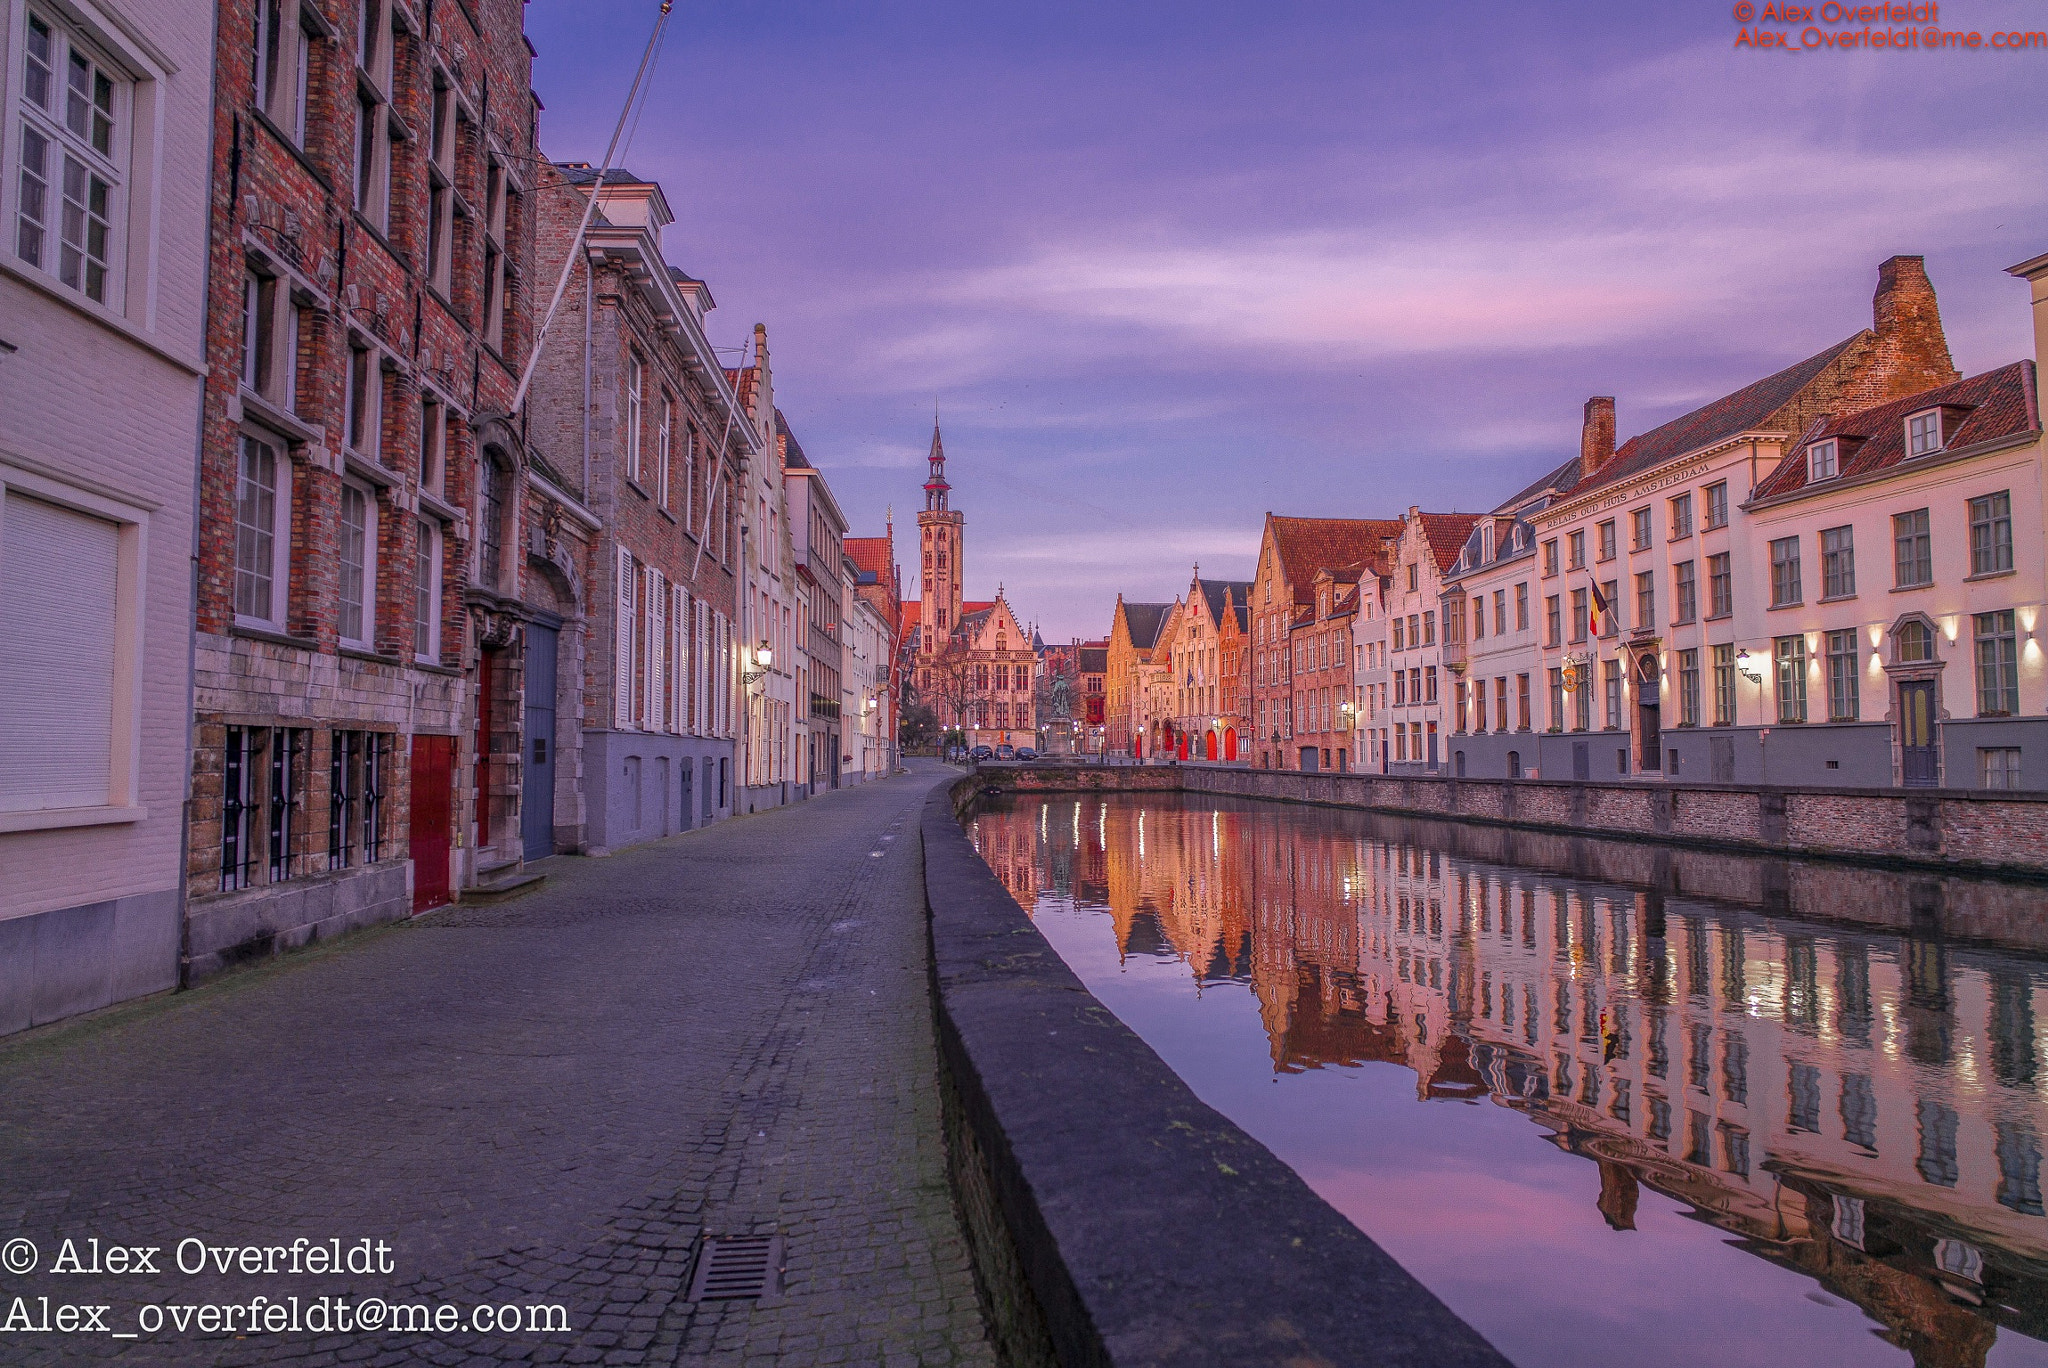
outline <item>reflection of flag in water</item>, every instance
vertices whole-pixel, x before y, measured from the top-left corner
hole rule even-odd
[[[1594,612],[1592,630],[1595,635],[1604,634],[1606,620],[1611,610],[1608,601],[1602,593],[1598,581],[1589,581]]]
[[[1603,1008],[1599,1016],[1599,1033],[1603,1048],[1603,1063],[1611,1063],[1617,1056],[1620,1046],[1620,1038],[1618,1030],[1611,1024],[1607,1010]]]

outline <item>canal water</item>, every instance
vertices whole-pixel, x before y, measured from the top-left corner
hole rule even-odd
[[[1519,1365],[2048,1365],[2048,1236],[2040,1174],[2048,1117],[2048,897],[2039,889],[1186,795],[1012,796],[972,818],[975,845],[1070,967],[1203,1098],[1259,1139]]]

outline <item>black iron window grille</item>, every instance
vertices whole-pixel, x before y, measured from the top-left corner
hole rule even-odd
[[[298,782],[304,760],[306,733],[304,729],[282,728],[270,730],[270,783],[267,797],[268,827],[268,876],[271,883],[289,881],[295,874],[294,844],[297,832]]]
[[[362,733],[337,730],[331,734],[330,771],[330,802],[328,826],[328,869],[343,869],[353,863],[356,808],[358,802],[356,785],[361,763]]]
[[[257,856],[253,830],[255,809],[254,779],[261,745],[259,728],[227,727],[223,763],[222,842],[220,872],[220,891],[227,892],[245,888],[254,882]]]
[[[392,739],[386,734],[368,733],[364,739],[361,788],[362,802],[362,844],[366,862],[375,863],[381,859],[381,812],[383,792],[383,777]]]

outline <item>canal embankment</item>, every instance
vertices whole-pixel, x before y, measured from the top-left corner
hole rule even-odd
[[[921,818],[933,986],[953,1177],[997,1340],[1010,1363],[1201,1366],[1288,1362],[1453,1368],[1505,1365],[1507,1360],[1263,1145],[1206,1103],[1083,985],[977,854],[960,823],[985,781],[971,777],[932,794]]]
[[[981,782],[1017,792],[1187,792],[1360,809],[1398,815],[1649,842],[1678,847],[1864,863],[1894,868],[2048,881],[2048,792],[1815,788],[1715,784],[1483,779],[1319,773],[1203,765],[983,765]]]

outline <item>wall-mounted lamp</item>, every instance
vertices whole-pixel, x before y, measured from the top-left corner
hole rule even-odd
[[[1760,684],[1763,677],[1761,667],[1747,649],[1743,648],[1737,652],[1736,662],[1737,670],[1752,682]]]
[[[755,669],[743,670],[742,675],[743,683],[750,684],[765,676],[771,668],[773,654],[768,642],[764,641],[753,649],[752,654]]]

